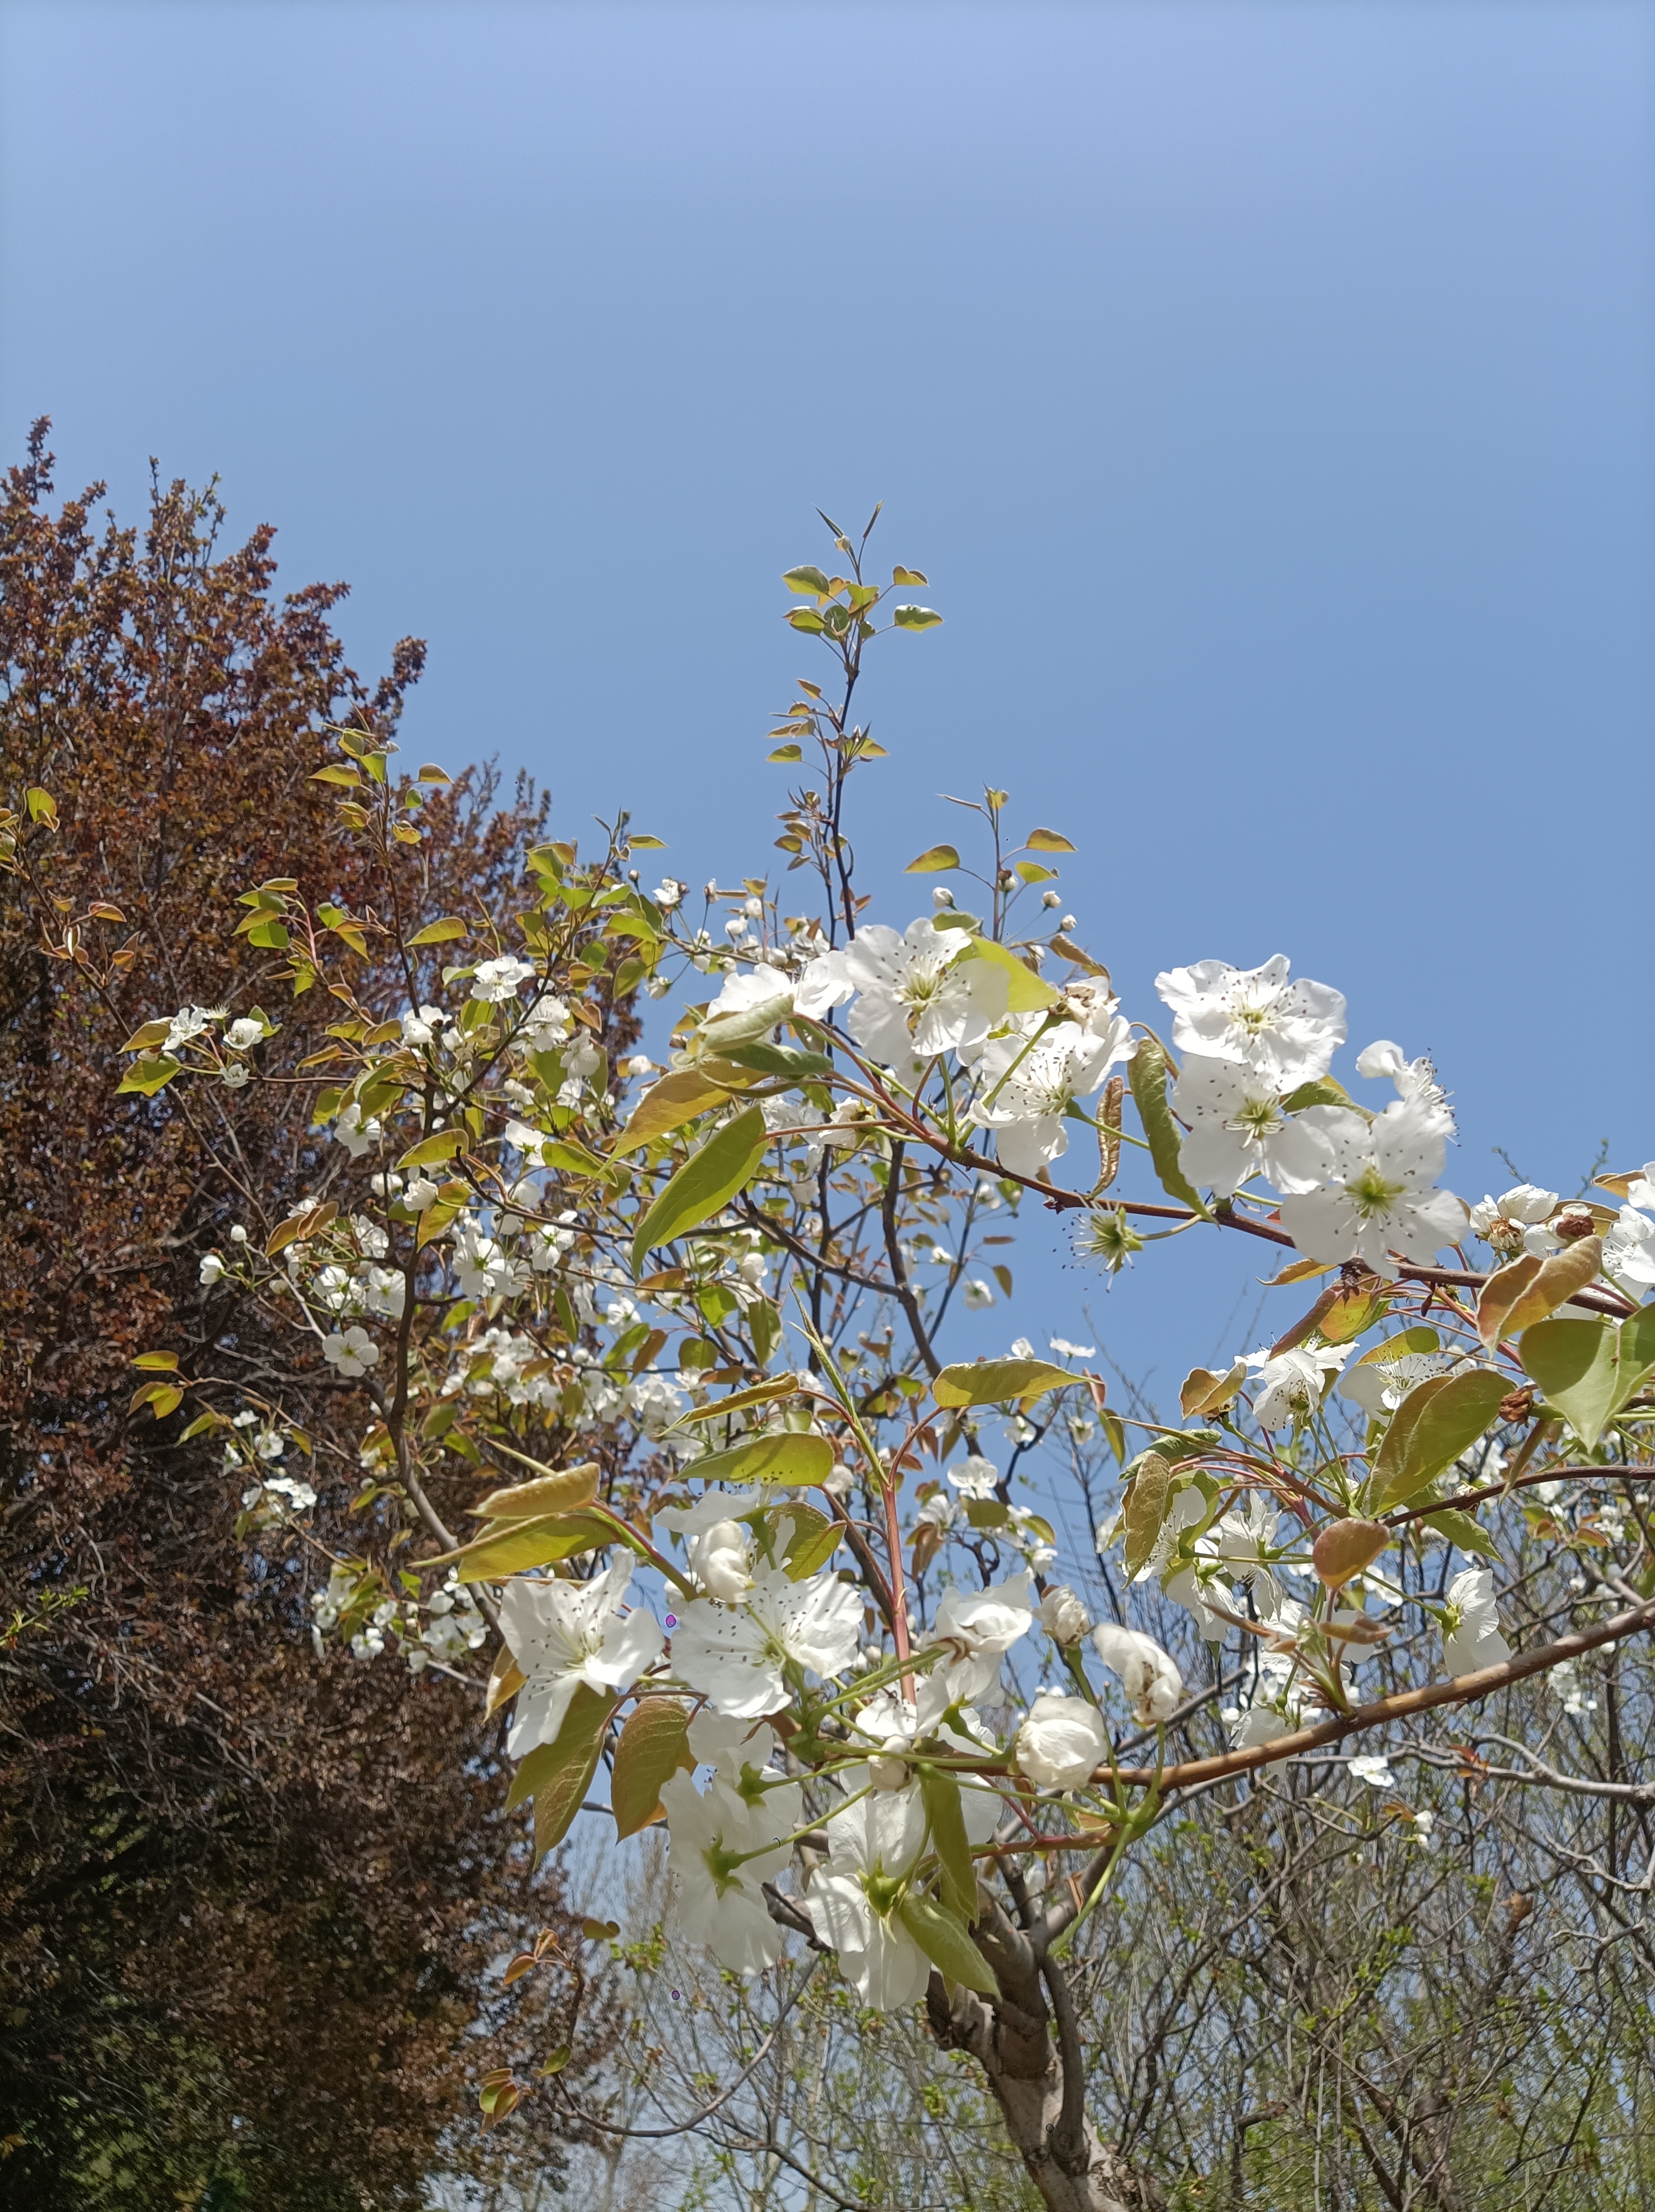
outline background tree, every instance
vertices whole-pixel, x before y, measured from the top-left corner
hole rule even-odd
[[[58,809],[0,887],[0,1717],[6,1785],[0,1797],[0,2200],[27,2205],[149,2203],[217,2180],[219,2198],[307,2205],[414,2203],[440,2138],[465,2102],[487,1959],[545,1920],[567,1929],[554,1893],[526,1896],[499,1828],[503,1784],[465,1692],[435,1676],[419,1698],[345,1656],[316,1665],[294,1557],[246,1547],[220,1448],[131,1413],[134,1353],[157,1341],[206,1352],[255,1390],[271,1388],[313,1453],[288,1475],[357,1459],[358,1425],[339,1419],[340,1379],[279,1325],[200,1279],[201,1253],[218,1237],[318,1181],[317,1149],[271,1091],[227,1128],[218,1111],[157,1113],[142,1095],[116,1096],[120,1047],[151,1000],[267,991],[271,955],[240,939],[226,960],[219,913],[250,882],[292,869],[314,897],[359,901],[363,868],[307,780],[330,721],[389,729],[423,656],[411,639],[371,690],[348,669],[327,619],[343,586],[276,596],[270,529],[227,551],[216,499],[156,482],[144,533],[93,522],[100,486],[53,513],[44,423],[0,501],[0,750],[9,789],[50,784]],[[538,832],[543,805],[525,785],[506,805],[484,771],[432,796],[423,866],[445,905],[496,896]],[[301,1055],[338,1011],[322,994],[282,1012]],[[557,2156],[552,2129],[487,2157]]]

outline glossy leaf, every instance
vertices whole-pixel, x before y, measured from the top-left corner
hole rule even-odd
[[[932,1389],[937,1405],[945,1407],[1004,1403],[1031,1399],[1074,1382],[1076,1378],[1068,1370],[1036,1358],[1007,1358],[946,1366],[935,1379]]]
[[[441,918],[424,927],[407,940],[411,947],[442,943],[462,939],[469,933],[467,925],[459,918],[451,916]]]
[[[688,1711],[677,1698],[648,1695],[639,1702],[624,1725],[616,1747],[611,1787],[611,1799],[618,1839],[630,1836],[664,1816],[660,1799],[661,1787],[675,1771],[693,1770],[695,1762],[687,1747]]]
[[[1608,1318],[1558,1318],[1541,1321],[1524,1331],[1518,1347],[1524,1370],[1540,1387],[1549,1405],[1563,1414],[1586,1449],[1594,1448],[1620,1394],[1619,1330]]]
[[[929,1826],[930,1841],[940,1863],[943,1901],[966,1922],[975,1921],[977,1912],[977,1882],[963,1812],[959,1782],[953,1773],[926,1764],[918,1768],[919,1790]]]
[[[1596,1280],[1602,1268],[1603,1243],[1594,1234],[1577,1240],[1556,1254],[1540,1259],[1527,1254],[1491,1276],[1479,1297],[1477,1329],[1484,1342],[1491,1344],[1501,1334],[1518,1334],[1546,1318],[1579,1291]]]
[[[1031,851],[1056,854],[1073,854],[1078,848],[1062,833],[1045,828],[1035,828],[1025,841],[1027,848]]]
[[[650,1250],[685,1235],[718,1212],[750,1182],[758,1168],[769,1134],[761,1109],[756,1106],[745,1109],[728,1124],[715,1132],[678,1171],[648,1210],[634,1233],[630,1262],[635,1277],[641,1273],[644,1258]]]
[[[981,960],[1004,972],[1007,980],[1008,1011],[1013,1013],[1043,1011],[1059,1003],[1061,994],[1006,947],[992,939],[976,937],[970,939],[958,960]]]
[[[1505,1377],[1489,1369],[1463,1369],[1455,1373],[1428,1378],[1407,1394],[1396,1411],[1373,1463],[1366,1504],[1373,1516],[1414,1498],[1485,1432],[1495,1419],[1508,1387]]]
[[[825,1437],[806,1432],[776,1431],[744,1439],[733,1447],[689,1462],[684,1472],[709,1481],[821,1486],[834,1471],[833,1447]]]
[[[893,620],[896,626],[909,630],[922,630],[941,624],[943,618],[939,612],[928,608],[912,605],[899,605],[893,609]]]
[[[988,1996],[999,1996],[999,1985],[987,1960],[972,1941],[964,1920],[932,1899],[911,1891],[897,1907],[897,1915],[910,1936],[928,1959],[952,1980]]]
[[[1164,1050],[1153,1039],[1141,1039],[1128,1067],[1131,1088],[1158,1178],[1168,1194],[1207,1218],[1207,1207],[1183,1173],[1180,1163],[1180,1133],[1172,1115],[1167,1093],[1168,1066]]]
[[[478,1504],[466,1509],[472,1516],[492,1520],[525,1520],[570,1513],[590,1503],[595,1496],[599,1468],[596,1462],[582,1463],[564,1471],[547,1471],[532,1480],[492,1492]]]
[[[181,1061],[167,1055],[153,1056],[146,1053],[137,1060],[117,1086],[117,1094],[136,1093],[147,1097],[156,1095],[180,1070]]]
[[[957,849],[950,844],[941,843],[928,849],[908,865],[904,872],[911,873],[931,872],[959,868],[961,862]]]

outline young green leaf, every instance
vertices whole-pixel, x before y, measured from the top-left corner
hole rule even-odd
[[[899,605],[892,610],[895,626],[909,630],[922,630],[941,623],[944,617],[932,609],[912,605]]]
[[[977,1883],[963,1813],[959,1784],[953,1773],[924,1764],[917,1769],[922,1800],[929,1826],[931,1844],[940,1866],[943,1901],[968,1924],[977,1917]]]
[[[1507,1385],[1504,1377],[1490,1369],[1463,1369],[1455,1373],[1427,1378],[1408,1393],[1396,1411],[1372,1466],[1366,1510],[1373,1516],[1412,1499],[1484,1434],[1496,1417]]]
[[[958,851],[952,844],[941,843],[929,848],[907,865],[904,872],[932,872],[959,868],[961,863]]]
[[[1158,1178],[1167,1194],[1207,1218],[1208,1211],[1183,1174],[1180,1164],[1180,1135],[1167,1098],[1168,1065],[1163,1048],[1152,1038],[1141,1039],[1129,1068],[1130,1085]]]
[[[932,1386],[936,1404],[945,1407],[1025,1401],[1075,1382],[1076,1377],[1066,1370],[1035,1358],[1007,1358],[996,1360],[952,1364],[942,1369]]]
[[[713,1133],[682,1166],[645,1212],[634,1234],[630,1261],[634,1275],[641,1274],[645,1256],[652,1249],[689,1232],[717,1212],[751,1180],[758,1167],[769,1135],[761,1109],[753,1105]]]
[[[1541,1320],[1524,1331],[1518,1347],[1525,1372],[1540,1386],[1549,1404],[1564,1414],[1586,1450],[1594,1448],[1620,1393],[1619,1332],[1608,1318],[1567,1318]]]
[[[910,1892],[897,1907],[897,1916],[921,1951],[951,1979],[986,1996],[999,1996],[999,1984],[989,1965],[973,1942],[963,1920],[934,1900],[916,1892]]]

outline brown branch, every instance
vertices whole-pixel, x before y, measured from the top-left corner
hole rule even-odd
[[[1655,1601],[1610,1618],[1598,1626],[1476,1673],[1383,1698],[1265,1743],[1160,1770],[1120,1770],[1117,1780],[1135,1788],[1183,1789],[1256,1769],[1316,1750],[1348,1735],[1433,1708],[1470,1702],[1594,1650],[1655,1626]],[[1112,1778],[1110,1768],[1100,1768],[1093,1778],[1100,1785]]]

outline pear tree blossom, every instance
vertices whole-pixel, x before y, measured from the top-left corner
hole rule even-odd
[[[1655,1624],[1645,1559],[1655,1356],[1655,1162],[1607,1172],[1580,1198],[1525,1182],[1469,1208],[1445,1185],[1454,1124],[1438,1066],[1383,1038],[1345,1064],[1346,1000],[1275,957],[1249,969],[1213,957],[1165,967],[1147,1004],[1121,993],[1051,878],[1088,865],[1086,824],[1036,825],[996,787],[958,802],[913,866],[949,878],[928,916],[899,928],[870,908],[847,823],[882,750],[849,714],[869,640],[941,620],[863,574],[865,546],[835,528],[831,566],[788,571],[791,627],[829,655],[834,692],[805,679],[772,737],[789,779],[774,872],[709,884],[699,915],[677,874],[648,890],[629,817],[534,846],[496,914],[444,916],[427,889],[389,745],[365,782],[362,731],[333,733],[340,823],[383,885],[372,910],[397,957],[368,962],[338,932],[368,929],[277,878],[242,896],[282,988],[329,995],[329,1053],[291,1065],[281,1026],[240,1001],[154,1014],[131,1034],[122,1084],[159,1117],[209,1082],[238,1222],[208,1221],[188,1257],[206,1322],[187,1345],[141,1348],[132,1419],[176,1420],[179,1449],[204,1437],[243,1542],[307,1546],[303,1615],[319,1663],[403,1664],[409,1695],[468,1692],[504,1738],[542,1854],[579,1819],[612,1823],[618,1865],[662,1810],[674,1925],[768,2003],[810,1948],[873,2009],[925,2005],[934,2033],[975,2066],[1035,2185],[1058,2212],[1117,2205],[1069,2031],[1071,1952],[1111,1911],[1110,1882],[1153,1831],[1174,1851],[1190,1795],[1314,1753],[1378,1793],[1422,1689],[1454,1711],[1457,1679],[1550,1677],[1570,1723],[1589,1722],[1580,1666]],[[1220,1248],[1247,1253],[1267,1305],[1260,1348],[1218,1371],[1195,1305],[1151,1389],[1123,1389],[1099,1312],[1048,1336],[1000,1249],[1015,1237],[1072,1253],[1115,1301]],[[254,1404],[229,1305],[289,1329],[344,1427],[301,1440],[274,1360]],[[1506,1556],[1511,1528],[1584,1560],[1571,1634],[1524,1622]],[[281,1171],[249,1170],[229,1139],[255,1097],[290,1119]],[[1026,1334],[989,1352],[979,1316],[1005,1304]],[[461,932],[494,951],[453,966]]]

